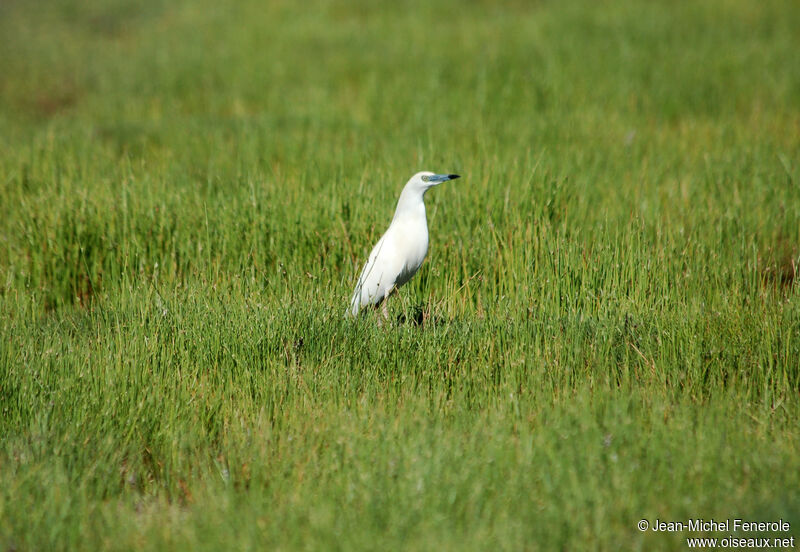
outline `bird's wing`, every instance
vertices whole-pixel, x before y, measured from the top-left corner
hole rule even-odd
[[[377,243],[373,248],[361,273],[351,301],[351,312],[355,315],[361,307],[371,304],[376,304],[383,300],[388,292],[392,289],[402,268],[401,263],[396,257],[391,236],[387,232]]]

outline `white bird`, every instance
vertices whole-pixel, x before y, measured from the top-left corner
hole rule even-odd
[[[435,174],[431,172],[419,172],[410,179],[401,192],[393,219],[388,229],[373,248],[361,273],[353,295],[348,313],[355,317],[361,308],[371,305],[378,306],[383,303],[383,316],[388,318],[385,300],[389,295],[410,280],[421,266],[427,254],[429,241],[424,195],[431,187],[460,177],[455,174]]]

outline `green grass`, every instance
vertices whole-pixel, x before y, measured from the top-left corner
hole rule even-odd
[[[741,0],[594,2],[238,2],[77,1],[5,2],[0,6],[0,455],[0,550],[176,549],[685,550],[687,534],[639,533],[638,520],[734,519],[789,521],[800,539],[800,279],[800,10],[794,2]],[[380,329],[372,313],[355,321],[343,317],[361,262],[390,220],[402,184],[418,169],[459,173],[464,177],[427,194],[431,249],[423,269],[390,305],[393,323]]]

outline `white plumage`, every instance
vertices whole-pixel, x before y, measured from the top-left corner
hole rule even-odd
[[[435,174],[431,172],[419,172],[410,179],[401,192],[393,219],[388,229],[373,248],[362,271],[352,297],[348,313],[354,316],[364,307],[371,305],[378,306],[394,291],[409,281],[421,266],[427,253],[429,241],[424,195],[430,188],[439,184],[460,177],[454,174]]]

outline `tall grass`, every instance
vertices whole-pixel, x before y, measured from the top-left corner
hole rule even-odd
[[[639,519],[739,518],[800,523],[798,401],[800,385],[800,306],[796,276],[800,259],[800,10],[791,2],[578,2],[231,3],[93,2],[6,2],[0,13],[0,307],[0,547],[14,549],[685,549],[684,534],[640,533]],[[371,315],[349,322],[343,316],[360,264],[388,222],[405,179],[418,170],[457,172],[464,178],[434,189],[426,198],[432,242],[423,270],[389,303],[393,323],[380,329]]]

